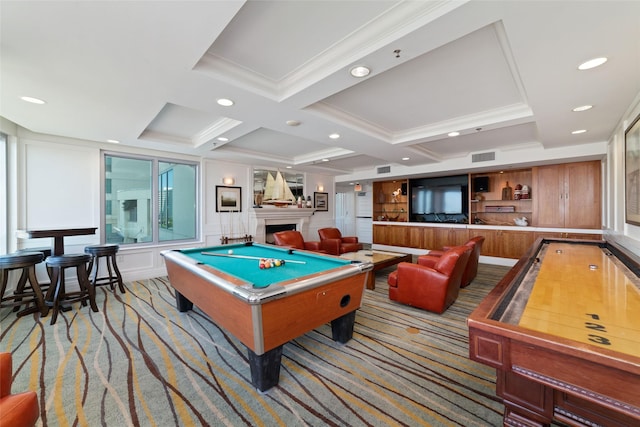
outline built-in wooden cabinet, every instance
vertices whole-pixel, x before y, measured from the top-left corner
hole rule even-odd
[[[373,227],[373,244],[381,244],[393,246],[399,246],[408,247],[407,243],[409,240],[409,231],[411,227],[400,225],[387,224],[383,225],[377,225]]]
[[[472,237],[483,235],[485,239],[481,255],[519,259],[538,237],[557,237],[583,239],[602,239],[601,233],[588,233],[589,230],[601,230],[601,170],[599,161],[590,161],[513,170],[509,170],[470,175],[471,189],[469,193],[469,223],[474,225],[418,224],[396,225],[392,223],[409,221],[409,194],[402,194],[402,189],[408,187],[408,180],[375,182],[373,186],[373,221],[388,221],[384,224],[373,224],[373,244],[423,249],[439,249],[445,246],[453,246],[462,244]],[[487,177],[489,185],[486,191],[478,192],[472,187],[476,177]],[[527,218],[527,226],[537,228],[518,227],[514,219]],[[528,188],[528,193],[517,194],[518,185]],[[401,193],[394,198],[393,191]],[[555,229],[551,231],[539,230],[545,228]],[[503,193],[504,188],[512,189]]]
[[[492,229],[471,229],[469,232],[469,237],[484,236],[485,240],[482,247],[481,255],[506,258],[520,258],[533,244],[535,240],[535,233],[527,231],[522,231],[510,229],[504,229],[500,230]]]
[[[376,221],[389,221],[404,222],[408,221],[408,199],[407,190],[408,180],[398,180],[378,182],[373,182],[373,219]]]
[[[464,244],[469,238],[469,233],[466,228],[454,227],[433,227],[433,241],[430,246],[425,249],[440,249],[445,246],[456,246]]]
[[[599,161],[592,161],[537,167],[533,168],[533,177],[534,187],[539,189],[533,203],[533,225],[540,227],[547,227],[597,229],[601,229],[601,173]]]

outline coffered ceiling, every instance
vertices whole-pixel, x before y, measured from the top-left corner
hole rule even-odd
[[[606,141],[640,89],[640,2],[636,1],[232,1],[0,1],[0,115],[31,131],[97,142],[117,139],[121,144],[228,161],[341,175],[388,165],[429,165],[487,151],[536,146],[546,149]],[[581,62],[603,55],[609,59],[603,66],[587,71],[577,70]],[[349,72],[356,64],[370,67],[370,75],[355,79]],[[47,102],[39,106],[22,101],[21,96],[37,97]],[[230,108],[216,104],[223,97],[235,102]],[[573,107],[593,105],[589,111],[573,112]]]

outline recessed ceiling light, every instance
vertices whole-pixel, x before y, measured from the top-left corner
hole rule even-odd
[[[451,137],[455,137],[460,135],[460,132],[455,131],[453,132],[448,133],[448,136]]]
[[[287,169],[292,169],[292,166],[286,166]]]
[[[350,74],[354,77],[360,78],[369,75],[371,70],[368,67],[364,66],[355,66],[350,70]]]
[[[323,162],[327,162],[330,160],[327,158],[323,158],[322,160]]]
[[[579,130],[575,130],[571,132],[571,133],[575,135],[576,134],[580,134],[585,133],[588,131],[585,129],[581,129]]]
[[[293,127],[298,126],[302,123],[300,121],[296,120],[290,120],[286,121],[286,123],[288,126],[292,126]]]
[[[22,96],[21,99],[27,102],[40,105],[47,103],[45,101],[37,98],[26,96]]]
[[[588,110],[594,107],[591,105],[582,105],[584,106],[575,107],[572,111],[576,112],[580,112]]]
[[[217,140],[223,142],[228,142],[229,140],[229,138],[225,137],[218,137]]]
[[[119,140],[112,139],[108,139],[107,142],[117,144],[121,143],[120,142]]]
[[[221,98],[217,100],[217,103],[222,106],[228,107],[234,105],[234,103],[232,100],[224,98]]]
[[[607,62],[608,58],[604,57],[598,57],[600,58],[595,58],[587,61],[579,65],[578,68],[580,70],[588,70],[599,66]]]
[[[410,160],[410,157],[403,157],[402,159],[403,161],[407,161]]]
[[[338,139],[340,138],[340,134],[337,133],[333,133],[329,135],[329,138],[332,139]]]

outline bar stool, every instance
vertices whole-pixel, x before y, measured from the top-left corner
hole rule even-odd
[[[116,255],[119,249],[118,244],[105,244],[103,245],[98,245],[88,246],[84,248],[85,253],[90,254],[92,257],[87,271],[90,276],[93,270],[93,276],[91,281],[94,286],[97,286],[109,284],[111,289],[115,291],[115,284],[117,284],[122,294],[125,290],[120,272],[116,262]],[[100,258],[105,258],[108,274],[107,276],[98,277],[98,271],[100,262]]]
[[[61,255],[48,257],[45,262],[52,270],[52,283],[47,293],[45,301],[47,305],[51,306],[53,311],[50,324],[52,325],[56,322],[58,313],[61,309],[65,311],[71,308],[61,308],[61,303],[67,303],[80,302],[85,307],[88,300],[92,310],[95,312],[99,312],[95,299],[95,289],[89,280],[87,273],[87,265],[91,260],[91,256],[87,254],[65,254]],[[65,285],[65,269],[75,267],[76,269],[79,286],[79,291],[71,292],[66,292]]]
[[[37,247],[35,248],[27,248],[18,250],[16,253],[35,252],[39,252],[43,254],[43,260],[52,255],[52,251],[51,247]],[[43,292],[47,289],[51,282],[39,282],[40,287]],[[51,280],[52,273],[51,268],[47,268],[47,274]]]
[[[25,305],[25,309],[17,313],[18,317],[39,311],[42,317],[48,315],[48,308],[45,303],[41,287],[37,280],[35,272],[35,266],[39,263],[43,261],[43,254],[39,252],[23,252],[0,256],[0,307],[5,307],[14,306],[13,311],[17,311],[21,305]],[[19,269],[23,270],[13,293],[14,294],[5,297],[5,292],[7,288],[8,282],[9,271]],[[33,303],[33,307],[28,306]]]

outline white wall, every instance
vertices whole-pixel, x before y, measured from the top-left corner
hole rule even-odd
[[[625,145],[624,132],[630,126],[634,119],[640,115],[640,92],[617,126],[614,134],[608,144],[607,159],[605,166],[605,179],[603,185],[605,197],[603,223],[603,230],[606,239],[616,241],[640,257],[640,226],[625,223],[625,173]]]

